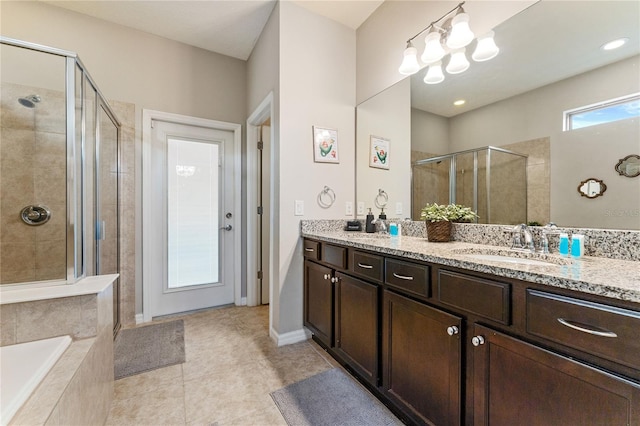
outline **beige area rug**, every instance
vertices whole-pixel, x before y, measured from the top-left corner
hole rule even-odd
[[[354,379],[350,377],[340,369],[334,368],[287,386],[270,394],[289,426],[327,426],[331,425],[352,426],[375,426],[402,425],[403,423],[397,418],[378,400]]]
[[[121,330],[115,341],[114,378],[118,379],[164,367],[185,362],[184,327],[183,319],[134,328]]]

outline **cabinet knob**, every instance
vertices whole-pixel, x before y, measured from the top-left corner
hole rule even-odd
[[[327,280],[331,278],[331,275],[329,274],[324,274],[324,279]]]
[[[331,282],[334,283],[335,283],[339,282],[339,278],[337,277],[333,277],[332,279],[331,277]]]
[[[485,342],[485,340],[483,336],[479,335],[478,336],[474,336],[471,340],[473,346],[477,347],[484,344]]]
[[[456,326],[448,326],[446,330],[448,335],[451,336],[455,335],[459,333],[459,328]]]

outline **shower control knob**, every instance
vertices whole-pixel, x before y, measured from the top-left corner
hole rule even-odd
[[[455,335],[459,333],[459,330],[457,326],[451,326],[447,327],[447,331],[446,329],[448,335],[451,336]]]
[[[485,340],[483,336],[479,335],[478,336],[474,336],[471,341],[473,345],[473,346],[477,347],[484,344],[485,342]]]

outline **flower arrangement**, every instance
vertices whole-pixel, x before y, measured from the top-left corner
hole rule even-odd
[[[470,222],[476,219],[478,216],[471,208],[456,204],[440,205],[434,203],[432,204],[428,204],[421,209],[421,214],[420,218],[428,222],[437,222],[441,221],[456,222]]]

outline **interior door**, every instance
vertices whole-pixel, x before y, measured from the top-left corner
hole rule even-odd
[[[151,191],[150,206],[145,206],[143,220],[150,221],[151,243],[143,249],[150,251],[148,259],[157,267],[151,268],[149,279],[153,289],[149,296],[151,313],[153,317],[229,304],[234,301],[234,211],[234,189],[233,132],[166,121],[152,120],[150,170],[153,186],[142,191]]]

